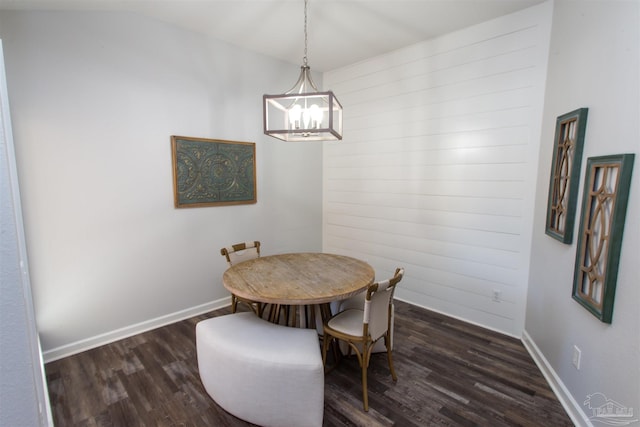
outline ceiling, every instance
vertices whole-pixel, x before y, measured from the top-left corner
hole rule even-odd
[[[538,4],[545,0],[308,0],[308,64],[316,71],[331,70],[432,38]],[[0,9],[28,10],[127,11],[144,15],[228,42],[234,45],[299,65],[304,55],[304,0],[0,0]]]

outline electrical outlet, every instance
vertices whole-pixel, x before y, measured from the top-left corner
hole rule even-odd
[[[577,370],[580,370],[581,358],[581,350],[575,344],[573,347],[573,352],[572,363]]]
[[[501,300],[501,291],[496,289],[493,290],[493,295],[492,300],[495,302],[500,302]]]

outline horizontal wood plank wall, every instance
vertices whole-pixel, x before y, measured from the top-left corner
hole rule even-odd
[[[324,145],[323,251],[351,255],[368,261],[374,266],[379,278],[390,277],[398,264],[406,268],[406,278],[396,292],[398,298],[519,337],[523,328],[533,214],[533,205],[551,13],[548,3],[324,74],[324,87],[333,90],[344,107],[344,140]],[[493,301],[495,290],[500,294],[499,302]]]

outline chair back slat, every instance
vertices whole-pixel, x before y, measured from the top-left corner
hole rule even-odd
[[[222,248],[221,253],[226,259],[229,266],[245,261],[256,258],[260,256],[260,241],[254,241],[252,242],[246,242],[235,244],[229,247]]]

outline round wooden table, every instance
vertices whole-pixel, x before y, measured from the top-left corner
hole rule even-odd
[[[374,281],[375,271],[368,263],[351,257],[325,253],[288,253],[261,257],[235,264],[224,272],[223,281],[224,287],[237,296],[262,303],[283,306],[320,306],[322,317],[328,316],[328,302],[345,299],[362,292]]]

